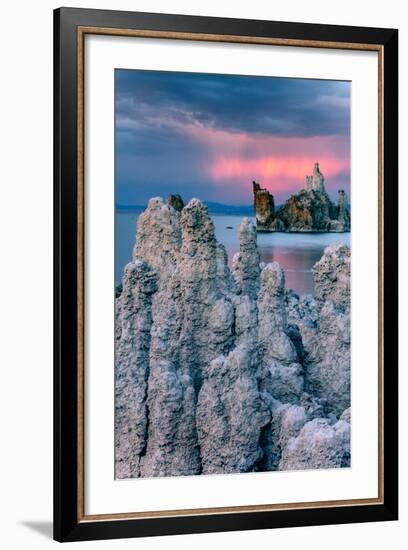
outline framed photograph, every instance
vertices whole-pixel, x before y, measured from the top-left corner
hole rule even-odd
[[[54,539],[66,541],[391,520],[397,520],[397,29],[386,29],[62,8],[54,13],[55,214]]]

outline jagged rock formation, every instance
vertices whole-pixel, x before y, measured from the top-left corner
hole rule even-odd
[[[302,344],[302,358],[305,371],[306,391],[323,400],[325,411],[339,415],[350,406],[350,249],[345,245],[334,245],[327,247],[323,256],[313,269],[315,284],[315,298],[308,296],[299,297],[290,291],[286,295],[286,299],[289,323],[298,328]]]
[[[275,204],[273,195],[269,193],[269,191],[261,188],[257,182],[253,181],[254,208],[256,213],[257,227],[258,230],[266,230],[274,224],[277,219],[275,213]]]
[[[330,420],[321,418],[317,418],[305,424],[296,437],[290,438],[283,450],[280,462],[280,466],[282,470],[296,470],[343,467],[349,465],[350,457],[350,424],[344,420],[340,420],[334,424],[330,424]]]
[[[116,333],[115,405],[116,463],[121,477],[130,477],[140,473],[140,463],[146,444],[146,434],[148,419],[146,404],[147,388],[147,382],[149,370],[149,352],[151,341],[150,331],[152,322],[152,296],[157,290],[157,277],[144,260],[138,260],[126,266],[123,278],[123,290],[117,302]]]
[[[329,247],[314,269],[316,297],[296,295],[285,289],[284,272],[276,262],[261,266],[256,241],[256,229],[248,218],[244,218],[239,228],[240,250],[234,257],[232,271],[228,266],[225,248],[216,241],[213,223],[205,206],[195,198],[179,211],[158,197],[150,200],[147,210],[139,217],[133,259],[125,268],[121,292],[116,299],[115,466],[117,478],[205,474],[291,469],[343,467],[350,464],[350,422],[349,249],[341,244]]]
[[[221,356],[212,361],[206,370],[203,384],[199,392],[196,419],[200,449],[202,460],[202,473],[230,473],[254,471],[263,456],[263,452],[260,442],[261,430],[270,420],[270,411],[259,391],[253,354],[245,346],[237,346],[227,357]]]
[[[319,168],[319,164],[315,163],[312,176],[306,176],[305,188],[297,194],[291,196],[282,207],[275,209],[274,197],[268,190],[262,189],[258,183],[253,182],[254,205],[256,214],[257,230],[271,232],[277,231],[298,232],[350,232],[350,215],[346,193],[340,189],[338,193],[338,200],[336,206],[330,199],[326,191],[324,183],[324,177]]]

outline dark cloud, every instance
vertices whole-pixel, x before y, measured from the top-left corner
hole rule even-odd
[[[307,136],[344,135],[349,133],[350,86],[348,82],[282,78],[151,71],[129,71],[117,70],[116,91],[118,125],[129,119],[148,122],[151,117],[160,118],[161,113],[164,117],[175,117],[181,122],[195,123],[232,132],[271,133],[277,135],[302,137]]]

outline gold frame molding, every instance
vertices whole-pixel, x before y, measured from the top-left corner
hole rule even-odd
[[[77,239],[78,262],[77,267],[78,303],[77,311],[78,331],[78,348],[77,365],[78,373],[77,406],[78,420],[77,461],[78,467],[77,494],[78,522],[156,518],[239,513],[261,512],[277,510],[292,510],[316,508],[325,508],[384,504],[384,404],[383,309],[384,254],[383,209],[383,85],[384,73],[382,45],[324,41],[286,39],[259,37],[194,33],[78,26],[77,31],[77,215],[78,222]],[[90,515],[85,513],[84,442],[84,400],[85,396],[84,379],[84,230],[85,223],[84,212],[84,45],[86,35],[100,35],[218,42],[224,43],[256,44],[282,46],[333,49],[375,51],[378,55],[378,497],[372,498],[290,503],[186,509]]]

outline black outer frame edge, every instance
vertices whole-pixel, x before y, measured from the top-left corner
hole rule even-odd
[[[384,45],[384,62],[383,141],[384,160],[383,164],[384,182],[384,201],[383,205],[384,219],[384,252],[383,259],[384,271],[383,294],[384,306],[383,310],[384,366],[384,505],[398,520],[398,31],[396,30]]]
[[[59,80],[57,76],[59,68],[58,67],[56,52],[56,46],[59,42],[59,18],[54,11],[53,24],[53,135],[53,332],[53,440],[53,520],[54,518],[53,530],[54,538],[57,538],[60,531],[60,519],[59,514],[60,506],[59,497],[60,495],[58,486],[60,477],[59,460],[59,454],[57,450],[57,441],[59,437],[59,417],[58,412],[59,402],[57,396],[59,392],[59,339],[57,334],[59,329],[59,262],[59,247],[58,243],[59,227],[59,194],[58,189],[59,185],[58,168],[59,164],[58,155],[59,133]]]
[[[187,32],[216,34],[223,35],[250,36],[297,39],[304,40],[315,40],[375,44],[382,44],[392,36],[395,29],[305,23],[245,19],[173,14],[73,8],[64,7],[57,9],[66,20],[75,25],[129,29],[136,29]]]
[[[60,8],[54,11],[54,539],[60,541],[88,540],[256,529],[396,520],[398,512],[397,383],[397,322],[397,227],[398,129],[397,125],[398,95],[398,30],[265,21],[69,8]],[[77,293],[77,251],[76,230],[77,226],[76,153],[77,149],[76,104],[77,91],[76,56],[76,27],[88,26],[253,36],[375,44],[384,45],[384,264],[387,268],[384,273],[384,356],[387,348],[388,369],[384,374],[384,504],[239,513],[159,518],[77,522],[77,407],[77,320],[76,315]]]
[[[96,540],[118,538],[146,537],[217,532],[224,532],[278,528],[303,527],[317,525],[360,523],[395,520],[395,516],[381,505],[370,505],[368,506],[339,507],[316,509],[310,509],[286,511],[260,512],[224,514],[201,516],[190,516],[175,518],[159,518],[139,520],[123,520],[79,523],[63,541]]]
[[[53,98],[53,328],[53,402],[53,518],[53,531],[54,539],[61,540],[61,514],[62,510],[60,498],[61,494],[59,484],[61,478],[59,442],[60,432],[59,428],[60,424],[59,408],[60,404],[60,365],[59,352],[60,348],[59,333],[59,287],[59,271],[60,261],[59,228],[60,218],[59,205],[60,201],[59,190],[59,168],[60,164],[59,153],[60,135],[59,112],[60,108],[59,91],[60,87],[59,70],[59,57],[58,53],[60,20],[56,11],[54,11],[53,24]]]
[[[77,523],[77,391],[77,243],[76,239],[77,221],[77,168],[76,149],[77,145],[76,104],[76,29],[57,9],[54,13],[54,222],[54,347],[54,521],[54,539],[62,541]]]

